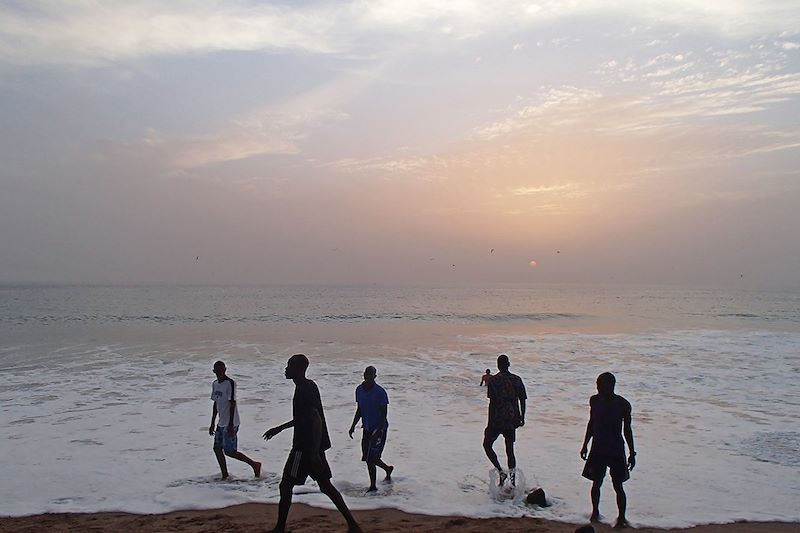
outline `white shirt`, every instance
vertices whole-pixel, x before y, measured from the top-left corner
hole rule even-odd
[[[233,380],[226,376],[222,381],[216,380],[212,383],[212,392],[211,399],[215,401],[219,418],[217,425],[220,427],[227,427],[230,423],[230,401],[236,400],[235,393],[235,384]],[[233,426],[237,428],[240,424],[238,409],[236,405],[233,410]]]

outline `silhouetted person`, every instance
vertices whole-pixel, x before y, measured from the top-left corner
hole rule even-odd
[[[611,469],[610,474],[615,492],[619,512],[615,528],[624,528],[629,525],[626,518],[626,495],[623,488],[623,483],[630,478],[629,471],[634,468],[636,455],[631,424],[632,411],[631,404],[624,398],[614,393],[616,379],[613,374],[606,372],[597,377],[597,387],[598,393],[590,398],[590,416],[580,454],[581,458],[586,460],[582,475],[593,482],[591,490],[592,512],[590,520],[594,522],[599,521],[599,509],[600,491],[607,468]],[[623,433],[628,446],[629,453],[626,461]],[[592,445],[587,459],[587,445],[591,439]]]
[[[246,463],[252,467],[255,477],[260,477],[261,463],[253,460],[237,450],[237,437],[240,421],[236,400],[236,393],[235,382],[230,378],[226,376],[226,367],[223,361],[216,361],[212,369],[218,378],[212,383],[212,394],[210,398],[214,401],[212,411],[211,422],[209,428],[209,434],[214,436],[213,449],[220,467],[223,481],[229,476],[225,455]],[[219,419],[215,428],[215,421],[219,414]]]
[[[481,376],[480,386],[483,386],[485,383],[488,387],[488,382],[491,377],[492,377],[490,369],[487,368],[484,375]]]
[[[493,449],[493,444],[499,435],[503,434],[505,440],[508,468],[513,470],[516,466],[516,461],[514,453],[514,447],[516,428],[523,426],[526,407],[525,401],[527,397],[524,385],[520,377],[509,372],[510,363],[507,355],[503,354],[498,357],[497,362],[498,372],[487,381],[487,396],[490,400],[488,412],[488,422],[485,432],[483,444],[484,449],[489,459],[499,473],[499,484],[503,485],[508,475],[502,468]],[[516,479],[512,477],[512,485]]]
[[[289,358],[285,372],[286,379],[292,379],[296,385],[293,400],[293,420],[265,431],[263,436],[266,441],[288,428],[294,427],[292,448],[285,466],[280,484],[280,497],[277,523],[272,531],[279,533],[284,532],[295,485],[304,485],[308,475],[317,482],[322,493],[329,497],[348,523],[348,532],[357,533],[361,531],[340,493],[332,484],[330,480],[332,476],[330,468],[325,457],[325,451],[331,447],[319,391],[315,383],[305,377],[309,362],[305,355],[296,354]]]
[[[357,422],[361,418],[363,431],[361,441],[362,461],[366,462],[370,479],[369,492],[377,490],[376,483],[376,467],[381,467],[386,473],[385,480],[389,481],[394,467],[386,464],[381,458],[387,437],[388,425],[387,415],[389,402],[387,394],[383,388],[375,382],[377,370],[372,366],[367,366],[363,374],[364,380],[362,384],[358,385],[355,391],[357,407],[351,426],[348,433],[351,439]]]

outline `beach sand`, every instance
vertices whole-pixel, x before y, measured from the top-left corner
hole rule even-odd
[[[141,515],[117,512],[44,514],[21,517],[0,517],[0,532],[46,532],[50,533],[71,532],[187,532],[191,533],[250,532],[268,531],[275,523],[277,508],[276,504],[242,504],[221,509],[182,511],[151,515]],[[391,509],[355,511],[356,518],[365,532],[438,532],[443,531],[476,532],[501,531],[505,533],[526,532],[555,533],[572,533],[578,525],[531,518],[501,518],[479,519],[411,514]],[[346,528],[344,520],[336,511],[316,508],[297,502],[290,510],[288,528],[297,533],[345,532]],[[685,529],[635,528],[639,532],[744,533],[800,533],[800,523],[756,523],[748,522],[716,525],[706,525]],[[595,531],[609,532],[614,530],[607,524],[595,524]]]

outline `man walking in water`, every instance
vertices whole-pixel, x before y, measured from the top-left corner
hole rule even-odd
[[[503,485],[508,476],[501,466],[493,449],[493,444],[500,435],[504,436],[507,457],[508,467],[512,474],[511,483],[515,483],[515,476],[513,470],[516,466],[516,459],[514,453],[514,446],[516,429],[523,426],[525,422],[526,401],[527,397],[524,385],[520,377],[509,372],[510,363],[507,355],[501,354],[497,360],[498,372],[487,381],[487,395],[490,401],[488,412],[488,422],[484,436],[483,447],[489,459],[499,473],[499,485]]]
[[[292,448],[285,466],[280,484],[280,497],[277,522],[273,533],[284,533],[292,498],[294,485],[304,485],[308,475],[317,482],[322,493],[329,497],[347,521],[349,533],[361,533],[360,529],[338,490],[331,483],[332,474],[324,454],[331,446],[319,391],[315,382],[304,377],[310,361],[305,355],[297,354],[289,358],[285,372],[286,379],[292,379],[296,385],[293,400],[293,420],[265,431],[263,436],[266,441],[288,428],[294,428]]]
[[[595,523],[600,519],[599,509],[600,491],[607,468],[611,469],[610,474],[615,492],[619,512],[615,528],[620,529],[629,526],[626,517],[626,495],[623,488],[623,483],[630,478],[629,471],[634,468],[636,455],[631,424],[632,414],[631,404],[624,398],[614,393],[616,379],[613,374],[606,372],[598,377],[596,382],[598,393],[590,398],[590,417],[580,455],[586,462],[582,476],[593,481],[591,490],[592,512],[590,520]],[[629,453],[626,461],[623,439],[623,432]],[[592,445],[587,458],[587,446],[591,439]]]
[[[363,371],[364,382],[357,386],[355,393],[357,408],[350,428],[348,433],[351,439],[359,418],[363,420],[362,426],[363,430],[361,443],[362,455],[362,461],[366,462],[370,479],[370,485],[367,492],[377,491],[376,482],[376,466],[382,467],[386,474],[385,480],[390,481],[394,467],[386,464],[381,458],[382,452],[385,445],[388,428],[387,414],[388,410],[388,396],[385,390],[375,382],[376,370],[374,366],[369,366]]]
[[[482,386],[486,384],[488,387],[488,382],[491,377],[492,377],[490,369],[487,368],[485,372],[486,373],[482,375],[480,382],[480,386]]]
[[[236,400],[236,393],[235,382],[230,378],[226,376],[226,367],[223,361],[216,361],[212,369],[218,378],[212,383],[212,393],[211,398],[214,402],[209,430],[209,435],[214,435],[214,442],[213,449],[218,461],[221,471],[223,481],[229,477],[225,455],[246,463],[252,467],[255,477],[260,477],[261,463],[253,460],[237,450],[237,437],[240,421]],[[219,419],[215,430],[215,421],[219,414]]]

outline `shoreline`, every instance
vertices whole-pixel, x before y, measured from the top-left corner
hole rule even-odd
[[[48,531],[53,532],[81,532],[90,530],[96,532],[128,531],[155,532],[171,531],[194,533],[217,531],[264,532],[273,526],[277,515],[277,504],[247,503],[217,509],[174,511],[161,514],[137,514],[122,512],[67,513],[47,513],[16,517],[0,516],[0,533]],[[512,533],[533,531],[543,533],[571,533],[582,524],[572,524],[531,517],[509,518],[469,518],[457,516],[437,516],[407,513],[396,509],[386,508],[370,510],[353,510],[354,515],[365,532],[382,532],[397,533],[411,531],[431,532],[454,531],[479,532],[497,530]],[[725,524],[711,524],[694,526],[687,528],[665,528],[635,527],[630,528],[644,533],[794,533],[800,531],[800,523],[774,522],[733,522]],[[309,506],[303,503],[293,503],[289,515],[288,528],[298,533],[309,532],[346,531],[346,523],[337,511]],[[613,524],[593,524],[596,532],[611,532]]]

